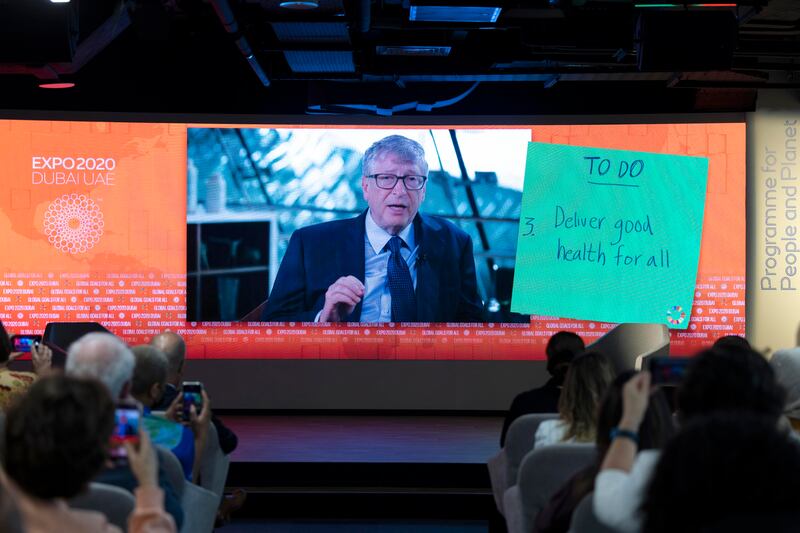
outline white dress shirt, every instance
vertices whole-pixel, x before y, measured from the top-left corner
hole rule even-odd
[[[388,263],[391,253],[386,246],[393,235],[377,225],[369,210],[365,219],[365,278],[363,282],[365,287],[365,292],[362,299],[361,322],[391,322],[391,296],[388,284]],[[408,265],[414,289],[417,285],[417,270],[416,265],[419,248],[416,244],[415,238],[413,221],[397,235],[406,243],[401,248],[401,255]],[[315,316],[315,322],[319,322],[321,311]]]
[[[388,263],[391,253],[386,246],[393,235],[377,225],[370,210],[365,218],[365,277],[364,281],[365,293],[362,301],[361,322],[391,322],[391,296],[388,284]],[[416,290],[417,274],[416,262],[419,250],[415,240],[414,226],[412,222],[397,235],[406,243],[401,248],[401,255],[408,265],[413,285]]]

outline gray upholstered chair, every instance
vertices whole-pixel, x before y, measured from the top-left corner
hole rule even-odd
[[[534,448],[535,436],[537,430],[542,421],[559,418],[558,413],[543,413],[541,414],[532,414],[524,415],[516,419],[510,426],[506,436],[505,445],[507,460],[507,478],[509,486],[516,483],[519,468],[525,456]]]
[[[209,430],[200,468],[200,485],[204,488],[218,495],[220,499],[222,498],[227,477],[230,461],[229,456],[225,455],[221,449],[219,444],[218,433],[214,424],[209,424]]]
[[[159,461],[165,470],[169,480],[175,490],[184,511],[184,521],[180,531],[184,533],[210,533],[213,529],[217,511],[220,501],[220,497],[214,493],[186,480],[184,476],[183,469],[177,457],[168,450],[156,445]]]
[[[182,465],[176,456],[169,450],[161,446],[157,445],[155,447],[158,457],[159,464],[164,471],[178,498],[182,497],[184,490],[184,486],[187,482],[184,476]]]
[[[494,456],[488,460],[487,465],[493,494],[498,511],[505,516],[503,500],[505,492],[508,488],[516,483],[517,472],[520,464],[525,455],[533,448],[535,433],[540,423],[545,420],[557,418],[558,413],[549,413],[545,414],[534,414],[524,415],[513,421],[506,435],[505,447]]]
[[[624,323],[615,327],[587,347],[587,350],[595,350],[601,352],[611,359],[617,373],[633,369],[640,370],[644,368],[646,358],[653,356],[669,356],[669,329],[665,325],[657,324]]]
[[[187,481],[184,486],[184,490],[181,499],[181,504],[184,510],[184,522],[181,529],[181,533],[212,533],[217,512],[220,502],[220,498],[214,493]]]
[[[596,456],[595,444],[557,444],[534,449],[526,456],[520,467],[516,485],[509,488],[504,495],[504,506],[506,521],[509,533],[525,533],[532,530],[536,517],[552,497],[564,484],[567,480],[580,470],[590,465]]]
[[[91,482],[86,492],[80,494],[69,501],[69,507],[80,509],[98,511],[104,514],[110,523],[115,525],[123,531],[127,531],[127,520],[135,506],[135,498],[129,491],[115,486],[101,483]]]

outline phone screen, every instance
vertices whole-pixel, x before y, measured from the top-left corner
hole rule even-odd
[[[13,346],[13,350],[17,352],[23,352],[27,353],[30,352],[33,345],[35,343],[41,342],[41,335],[13,335],[11,339]]]
[[[648,359],[648,367],[652,377],[652,384],[669,385],[677,385],[681,383],[686,372],[690,359],[688,358],[653,357]]]
[[[182,388],[182,395],[183,411],[182,415],[184,420],[190,420],[190,414],[191,406],[194,405],[195,413],[199,414],[202,408],[202,384],[199,382],[184,382]]]
[[[115,410],[115,425],[111,437],[111,457],[115,464],[124,464],[127,459],[127,454],[124,445],[125,442],[129,442],[135,445],[139,443],[139,427],[141,415],[138,406],[128,405],[123,406],[118,406]]]

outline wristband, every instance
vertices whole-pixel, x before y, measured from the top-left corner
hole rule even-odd
[[[619,437],[630,439],[632,441],[638,446],[639,442],[639,437],[637,433],[633,431],[625,429],[622,429],[618,427],[614,427],[610,432],[610,440],[612,441]]]

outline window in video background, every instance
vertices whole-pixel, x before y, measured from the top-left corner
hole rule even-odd
[[[264,215],[273,214],[277,224],[277,254],[274,265],[263,253],[268,243],[250,243],[262,253],[257,263],[263,266],[264,278],[278,268],[293,230],[313,224],[358,216],[366,207],[361,188],[361,156],[372,143],[386,136],[399,133],[418,141],[425,149],[429,169],[426,196],[419,212],[444,216],[470,235],[473,242],[479,292],[491,321],[529,322],[529,318],[509,312],[527,142],[531,140],[531,129],[404,129],[188,128],[187,219],[191,224],[225,221],[269,224]],[[266,292],[249,284],[254,275],[252,269],[215,276],[214,282],[188,283],[188,320],[209,321],[231,321],[240,319],[256,292],[265,300]],[[253,266],[253,253],[238,251],[238,258],[231,249],[200,242],[202,259],[244,269]],[[188,266],[197,263],[193,229],[189,231]],[[231,235],[218,237],[233,243],[237,238],[235,225],[228,224]],[[467,175],[462,175],[461,163]]]

